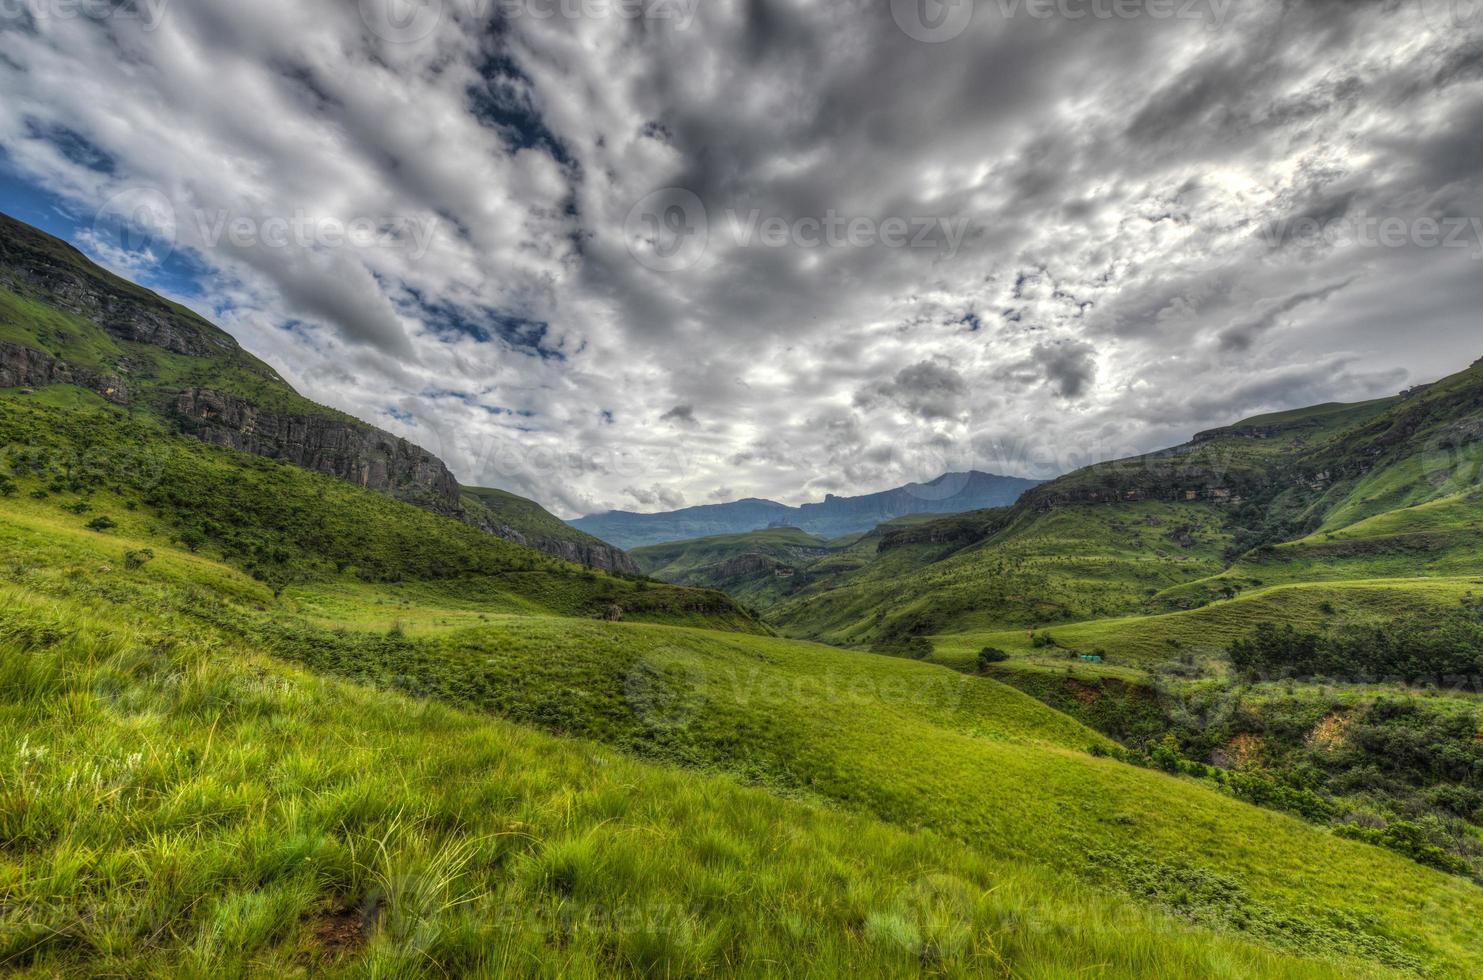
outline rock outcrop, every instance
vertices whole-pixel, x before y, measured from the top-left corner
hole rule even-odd
[[[739,578],[752,578],[768,575],[779,577],[793,577],[794,567],[767,555],[755,553],[749,553],[704,567],[698,571],[717,583]]]
[[[469,523],[489,533],[521,545],[550,554],[568,561],[609,571],[641,576],[641,570],[629,555],[621,550],[594,539],[588,542],[557,538],[533,532],[525,532],[496,520],[486,514],[466,513],[464,519]]]
[[[911,525],[886,530],[877,546],[878,553],[885,553],[899,548],[915,545],[965,547],[987,538],[1007,526],[1013,516],[1010,511],[1002,509],[948,517],[927,523]]]
[[[459,484],[438,457],[402,439],[365,424],[334,417],[269,412],[233,395],[202,389],[189,389],[180,393],[173,406],[174,420],[183,431],[207,443],[294,463],[450,516],[461,515]]]
[[[44,297],[48,304],[98,326],[114,339],[149,344],[177,354],[211,358],[239,351],[238,343],[228,334],[186,309],[171,304],[151,292],[98,268],[72,246],[0,214],[0,287],[25,295]]]
[[[125,405],[129,404],[129,391],[122,379],[76,367],[36,349],[8,342],[0,342],[0,388],[21,387],[40,387],[59,384],[71,384],[94,391],[115,404]]]

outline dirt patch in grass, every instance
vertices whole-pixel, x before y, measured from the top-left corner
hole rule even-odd
[[[311,933],[316,946],[328,957],[337,959],[352,954],[364,946],[368,938],[364,917],[358,909],[345,907],[336,907],[320,914],[313,922]]]

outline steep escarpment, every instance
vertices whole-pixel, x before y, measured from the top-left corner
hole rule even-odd
[[[1012,505],[1024,494],[1039,485],[1040,481],[972,471],[961,473],[946,473],[926,483],[914,483],[878,493],[852,497],[827,496],[823,503],[804,504],[799,507],[798,526],[826,537],[834,537],[867,530],[898,517],[934,513],[954,514]]]
[[[0,287],[18,295],[42,298],[55,310],[95,325],[116,341],[149,345],[174,354],[211,359],[240,353],[240,347],[231,336],[185,308],[169,303],[150,291],[99,268],[74,247],[0,213]]]
[[[618,548],[571,530],[550,515],[531,523],[512,513],[495,520],[482,508],[467,508],[456,479],[438,457],[406,440],[304,398],[267,365],[241,348],[234,338],[195,313],[100,268],[71,245],[0,214],[0,389],[72,385],[92,391],[111,402],[158,417],[179,431],[207,443],[295,464],[471,524],[498,536],[577,563],[635,574],[638,568]]]
[[[580,564],[609,571],[635,575],[642,574],[641,570],[625,552],[595,538],[585,541],[555,537],[530,529],[523,529],[494,517],[486,511],[471,510],[464,513],[464,519],[469,523],[495,536]]]
[[[779,528],[795,528],[829,539],[867,532],[879,525],[900,517],[921,514],[954,514],[1013,504],[1028,490],[1039,485],[1038,481],[977,472],[948,473],[926,483],[914,483],[877,493],[853,497],[827,495],[825,501],[792,507],[772,501],[752,498],[721,504],[708,504],[663,513],[643,514],[616,511],[578,518],[571,525],[630,549]]]
[[[458,483],[441,460],[416,445],[373,427],[333,418],[283,414],[262,410],[241,398],[217,391],[190,389],[178,394],[170,414],[180,430],[205,442],[289,462],[341,478],[362,487],[375,490],[440,513],[455,515],[460,511]]]

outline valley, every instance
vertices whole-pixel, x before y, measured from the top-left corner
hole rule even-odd
[[[4,252],[6,371],[0,393],[0,731],[0,964],[21,976],[111,973],[566,976],[663,975],[1466,977],[1483,972],[1479,692],[1445,681],[1483,649],[1472,417],[1483,403],[1480,367],[1400,398],[1251,420],[1146,458],[1097,465],[1031,488],[1010,505],[954,513],[906,513],[833,538],[786,526],[644,546],[627,554],[503,490],[463,487],[424,450],[311,404],[231,343],[198,350],[215,329],[110,280],[56,243],[35,237]],[[189,369],[165,371],[159,343],[191,349]],[[1366,676],[1333,676],[1336,658],[1364,656]]]

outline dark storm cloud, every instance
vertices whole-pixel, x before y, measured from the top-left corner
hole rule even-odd
[[[1482,264],[1466,247],[1376,247],[1303,234],[1375,220],[1483,219],[1483,41],[1469,25],[1437,24],[1423,3],[1264,2],[1198,5],[1202,18],[1046,18],[1009,4],[979,4],[961,37],[923,44],[897,25],[889,5],[732,0],[692,4],[689,19],[510,18],[491,26],[491,7],[449,0],[395,37],[374,15],[383,0],[331,5],[201,0],[169,6],[157,26],[26,16],[1,59],[0,145],[14,167],[90,214],[122,192],[146,188],[174,206],[178,249],[213,270],[206,309],[312,396],[392,427],[445,456],[461,478],[531,494],[565,513],[615,506],[664,507],[729,493],[785,499],[871,490],[981,464],[1041,475],[1109,455],[1152,449],[1240,416],[1323,400],[1370,397],[1473,360]],[[435,230],[423,249],[210,245],[199,232],[196,214],[401,222]],[[662,188],[683,188],[700,206],[680,226],[704,232],[678,268],[655,268],[640,202]],[[832,215],[879,230],[891,218],[930,226],[915,244],[808,244],[807,227]],[[109,250],[97,235],[94,252],[124,271],[145,274],[148,258]],[[748,220],[782,222],[781,245],[741,239]],[[963,229],[952,249],[942,221]]]
[[[953,418],[960,413],[968,388],[963,376],[945,362],[923,361],[898,371],[893,380],[876,384],[858,393],[854,401],[857,406],[869,409],[881,400],[887,400],[926,420]]]
[[[1269,330],[1285,315],[1308,303],[1320,302],[1352,283],[1352,279],[1316,290],[1304,292],[1283,298],[1255,317],[1229,327],[1217,334],[1220,346],[1225,351],[1248,350],[1262,334]]]
[[[685,425],[696,425],[693,407],[689,405],[677,405],[660,416],[660,420]]]
[[[1058,344],[1038,344],[1032,352],[1032,357],[1042,370],[1047,384],[1058,394],[1065,398],[1074,399],[1081,397],[1094,380],[1096,372],[1095,352],[1091,345],[1083,342],[1068,341]]]

